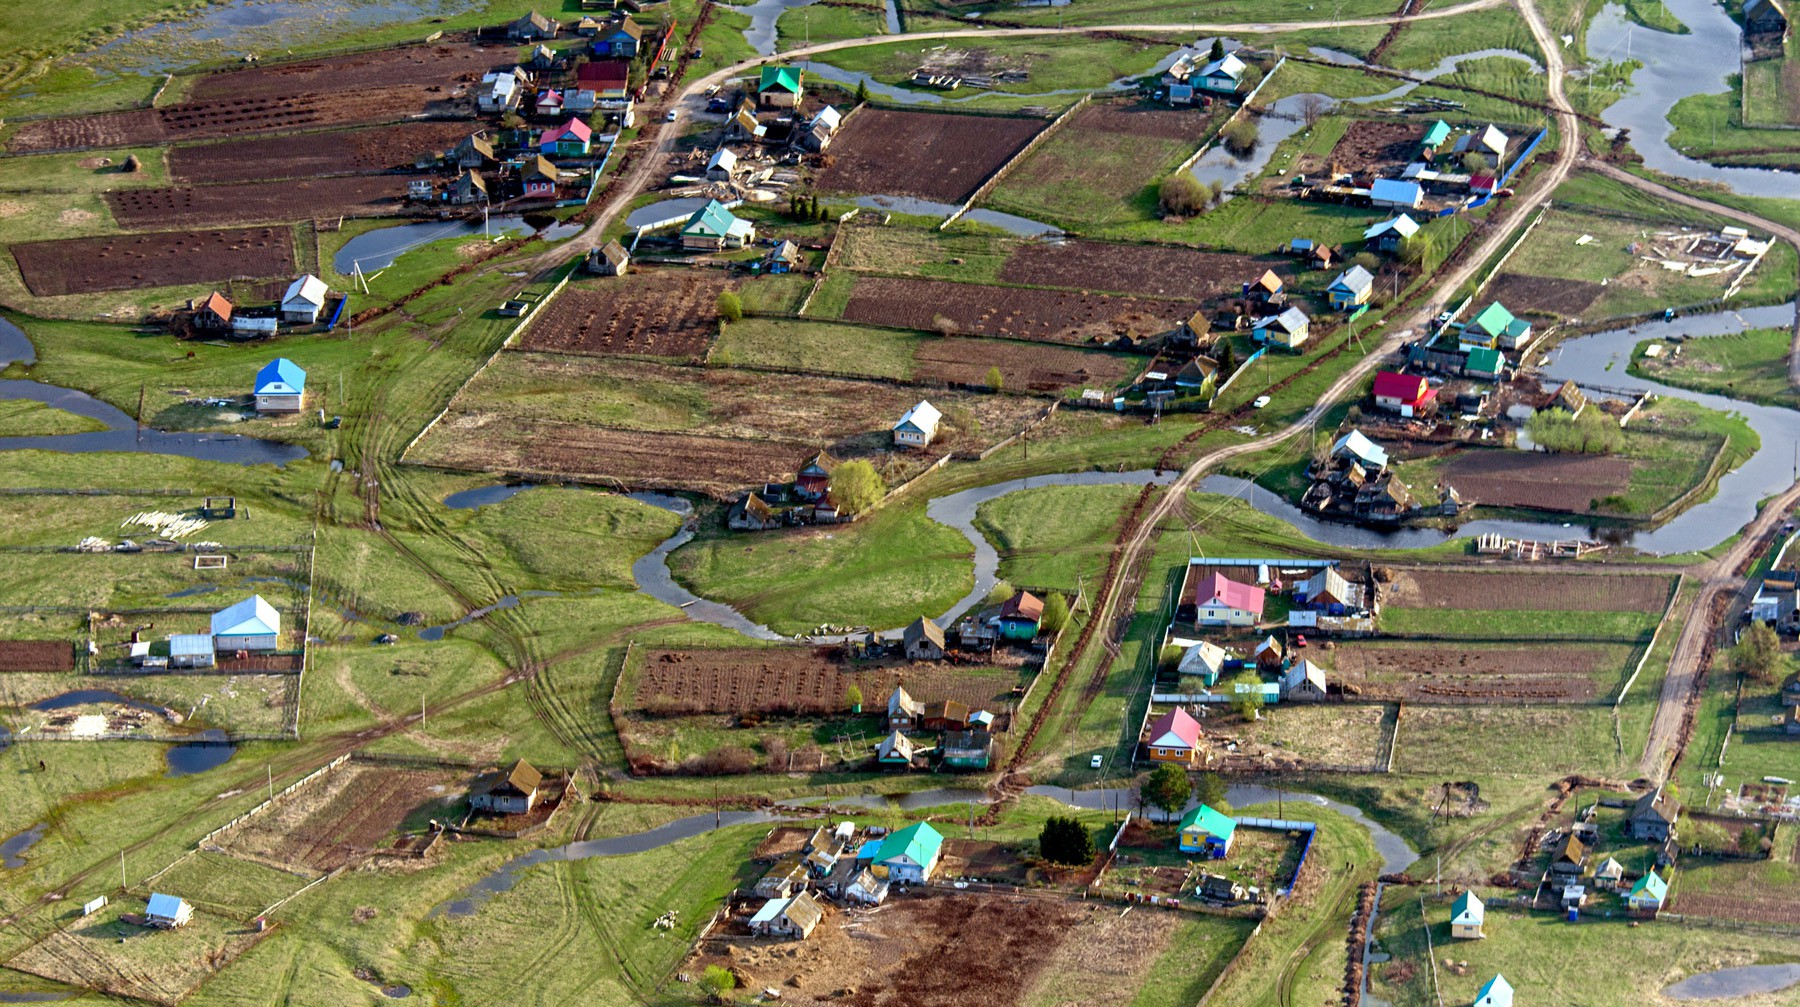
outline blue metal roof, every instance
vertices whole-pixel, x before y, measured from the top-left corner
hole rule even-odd
[[[1386,202],[1410,205],[1416,204],[1422,197],[1422,190],[1417,183],[1391,179],[1375,179],[1371,186],[1370,192],[1371,200],[1375,202]]]
[[[266,365],[257,373],[254,389],[255,394],[303,394],[305,385],[306,372],[288,358],[277,358]]]

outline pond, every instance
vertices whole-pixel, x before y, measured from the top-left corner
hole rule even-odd
[[[68,692],[29,704],[29,709],[45,712],[92,704],[117,704],[143,710],[161,712],[164,708],[159,705],[131,698],[109,690],[93,689],[83,689]]]
[[[536,484],[522,483],[524,484],[500,484],[478,487],[450,494],[443,499],[443,504],[452,509],[474,509],[505,501],[522,492],[535,488]]]
[[[1719,5],[1709,0],[1664,0],[1669,11],[1691,31],[1681,36],[1648,29],[1631,22],[1619,4],[1607,4],[1591,22],[1585,43],[1592,61],[1638,61],[1645,65],[1633,73],[1626,95],[1599,114],[1606,125],[1630,129],[1630,141],[1648,169],[1692,180],[1719,183],[1742,195],[1793,198],[1800,189],[1800,175],[1768,169],[1717,166],[1682,155],[1669,142],[1674,129],[1666,117],[1678,102],[1687,97],[1725,93],[1730,89],[1727,76],[1739,72],[1743,30]]]
[[[1780,964],[1756,965],[1727,968],[1695,975],[1667,987],[1661,992],[1664,996],[1676,1000],[1736,999],[1783,990],[1800,982],[1800,964]]]
[[[782,14],[788,11],[809,5],[817,0],[757,0],[757,2],[745,5],[735,5],[725,8],[749,16],[752,23],[742,31],[745,39],[759,55],[767,56],[775,54],[778,38],[777,23]]]
[[[1057,236],[1063,233],[1055,226],[1008,213],[976,207],[964,213],[961,219],[989,225],[1019,236],[1030,237]],[[858,206],[916,216],[947,217],[959,208],[955,205],[906,196],[874,195],[858,197],[854,201]]]
[[[47,828],[46,824],[38,823],[0,842],[0,867],[15,869],[25,866],[26,861],[23,855],[42,838]]]
[[[1310,99],[1322,99],[1329,105],[1332,100],[1323,95],[1297,94],[1274,101],[1264,113],[1254,119],[1257,129],[1257,141],[1251,152],[1243,157],[1232,154],[1222,142],[1212,146],[1189,168],[1189,172],[1204,185],[1218,184],[1228,192],[1244,182],[1260,175],[1281,143],[1305,128],[1301,107]]]
[[[465,220],[424,222],[392,225],[366,231],[351,238],[333,256],[332,267],[339,275],[352,275],[358,264],[365,275],[391,266],[402,253],[432,242],[484,234],[494,236],[529,233],[534,229],[519,215],[492,216],[484,221]]]
[[[217,767],[229,761],[237,752],[236,746],[229,742],[227,734],[219,729],[208,729],[195,736],[194,740],[170,747],[165,753],[165,759],[169,768],[165,777],[179,777],[197,774]]]
[[[308,456],[306,449],[295,445],[232,434],[204,432],[168,432],[140,426],[130,416],[118,408],[79,391],[25,379],[0,379],[0,400],[35,401],[81,416],[97,420],[108,426],[104,431],[60,435],[0,437],[0,450],[48,450],[68,453],[123,452],[177,455],[203,461],[214,461],[245,465],[272,464],[279,467]],[[0,370],[12,363],[35,364],[35,353],[25,332],[9,320],[0,316]]]

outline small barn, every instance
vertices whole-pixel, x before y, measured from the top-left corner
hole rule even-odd
[[[893,730],[877,747],[877,761],[884,768],[893,768],[906,769],[912,766],[916,750],[911,740],[897,730]]]
[[[186,925],[192,919],[193,907],[183,899],[175,896],[157,893],[153,893],[148,900],[146,919],[149,925],[162,929],[173,929]]]
[[[277,650],[281,621],[279,612],[259,595],[253,595],[216,613],[211,617],[210,630],[214,648],[217,652],[228,653],[239,651],[272,651]]]
[[[943,765],[950,768],[984,770],[990,767],[994,747],[992,734],[987,730],[971,729],[946,733],[942,743]]]
[[[210,330],[230,329],[233,310],[233,303],[219,291],[213,291],[208,297],[199,303],[194,312],[193,323],[196,328]]]
[[[315,324],[325,305],[328,289],[323,280],[311,274],[305,274],[293,281],[286,289],[280,303],[281,317],[283,321],[305,324]]]
[[[169,637],[169,663],[172,668],[197,668],[212,667],[215,663],[215,654],[212,637],[206,634],[177,634]]]
[[[470,790],[469,803],[473,809],[499,814],[522,814],[530,811],[537,802],[543,778],[541,772],[521,758],[508,767],[483,775]]]
[[[1497,974],[1481,987],[1477,995],[1472,1007],[1514,1007],[1513,988],[1503,975]]]
[[[1451,928],[1452,937],[1460,939],[1484,939],[1485,904],[1474,892],[1468,891],[1459,896],[1452,905]]]
[[[769,900],[749,921],[750,930],[758,936],[776,936],[806,939],[823,918],[823,909],[810,891],[792,897]]]
[[[589,254],[587,266],[591,272],[604,276],[620,276],[628,274],[630,263],[630,252],[616,239],[607,242],[605,246],[594,250]]]
[[[800,469],[794,482],[795,494],[805,500],[812,501],[823,499],[829,491],[830,477],[831,472],[839,463],[829,453],[821,451],[810,458]]]
[[[1281,687],[1283,697],[1293,701],[1323,701],[1327,696],[1327,682],[1325,670],[1313,661],[1303,658],[1284,671]]]
[[[1000,608],[999,623],[1000,635],[1003,639],[1028,642],[1038,635],[1044,608],[1043,600],[1027,592],[1021,591],[1009,598]]]
[[[1178,674],[1185,676],[1199,676],[1207,687],[1215,686],[1222,676],[1228,656],[1223,648],[1208,641],[1202,641],[1188,648],[1184,653],[1178,665]]]
[[[946,644],[943,629],[931,620],[921,617],[906,627],[902,634],[903,651],[906,657],[913,660],[941,660],[945,655]]]

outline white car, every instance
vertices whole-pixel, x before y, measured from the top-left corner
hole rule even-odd
[[[672,123],[678,121],[678,110],[671,109],[666,114],[665,121]]]
[[[1270,397],[1265,394],[1254,399],[1252,403],[1253,408],[1261,409],[1267,406],[1271,401]]]
[[[1095,769],[1100,769],[1103,764],[1103,756],[1100,754],[1094,754],[1090,760],[1090,768]]]

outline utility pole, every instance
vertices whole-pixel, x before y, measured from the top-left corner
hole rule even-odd
[[[120,850],[120,857],[121,881],[121,892],[127,888],[126,878],[125,857],[124,851]]]
[[[267,765],[266,768],[268,776],[268,791],[269,799],[273,800],[272,775],[272,765]]]

